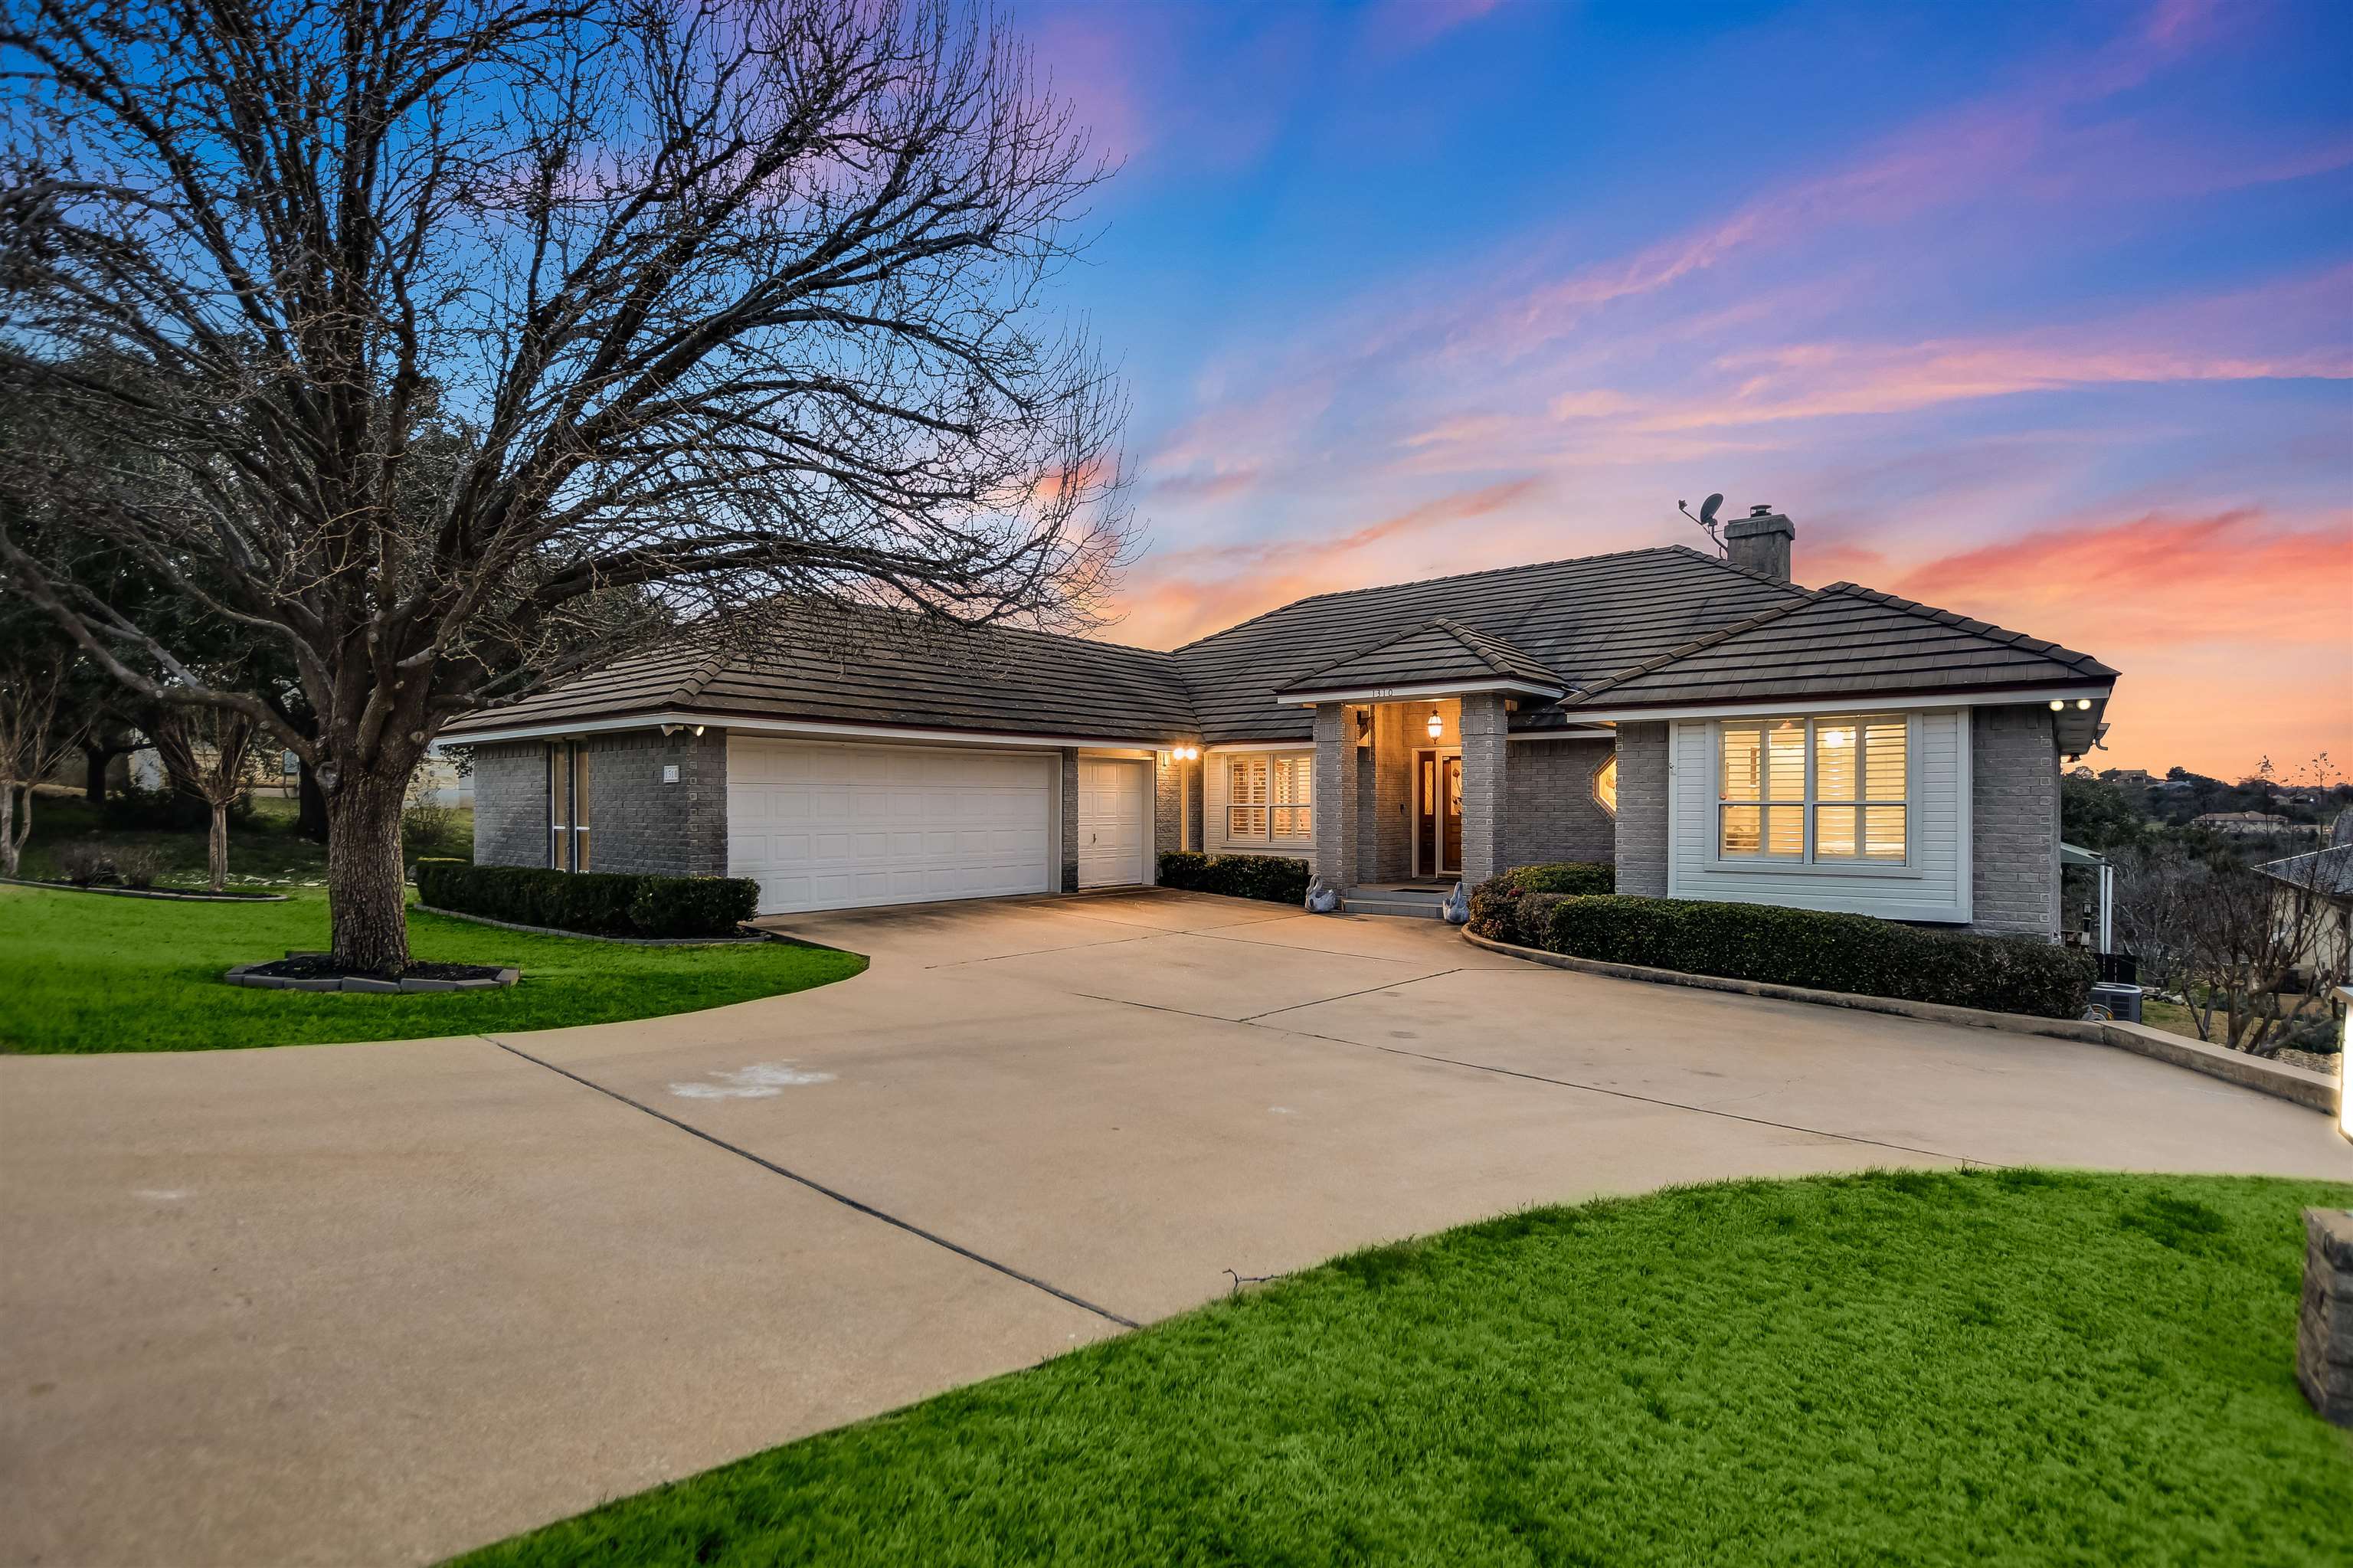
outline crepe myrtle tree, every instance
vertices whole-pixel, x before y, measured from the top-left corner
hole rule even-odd
[[[443,724],[661,639],[744,637],[834,605],[892,606],[923,621],[1086,627],[1126,548],[1118,384],[1045,297],[1105,167],[998,18],[930,0],[21,0],[0,17],[6,164],[0,174],[0,382],[11,440],[0,526],[0,589],[43,608],[98,664],[148,700],[241,713],[311,767],[326,795],[333,954],[347,967],[396,973],[406,963],[398,818],[407,779]],[[182,623],[235,627],[279,648],[309,722],[290,724],[284,694],[202,677],[205,651],[112,604],[75,574],[73,539],[132,556],[201,609]]]

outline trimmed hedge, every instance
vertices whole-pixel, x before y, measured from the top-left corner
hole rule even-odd
[[[1551,906],[1563,895],[1609,895],[1615,892],[1615,865],[1608,863],[1553,863],[1515,867],[1481,884],[1470,895],[1470,927],[1482,935],[1526,946],[1543,947]]]
[[[416,875],[421,902],[434,907],[509,922],[605,936],[671,938],[729,936],[755,912],[759,884],[751,879],[562,872],[547,868],[472,864],[462,861],[427,858],[417,862]]]
[[[1628,896],[1532,895],[1488,900],[1484,927],[1474,907],[1472,928],[1482,935],[1586,959],[1731,979],[2065,1019],[2081,1017],[2097,969],[2088,954],[2029,937],[1992,937],[1921,929],[1865,916],[1801,910],[1771,906]]]
[[[1158,861],[1158,885],[1164,887],[1303,906],[1311,877],[1310,863],[1299,858],[1240,854],[1212,856],[1192,852],[1171,852],[1161,854]]]

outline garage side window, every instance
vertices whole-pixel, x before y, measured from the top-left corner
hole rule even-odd
[[[1228,763],[1227,833],[1228,841],[1254,840],[1262,842],[1313,841],[1312,754],[1235,758]]]
[[[547,747],[548,817],[550,827],[549,864],[555,869],[576,872],[592,869],[590,821],[592,817],[591,758],[578,743],[554,743]]]

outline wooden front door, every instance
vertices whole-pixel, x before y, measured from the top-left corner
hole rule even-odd
[[[1416,841],[1415,868],[1417,874],[1429,875],[1458,872],[1461,866],[1462,822],[1461,761],[1460,755],[1426,750],[1416,753],[1415,806]]]

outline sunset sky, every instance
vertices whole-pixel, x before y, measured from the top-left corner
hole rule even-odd
[[[1149,547],[1128,574],[1113,640],[1165,648],[1311,592],[1701,537],[1673,506],[1722,490],[1729,515],[1768,501],[1796,520],[1799,581],[1853,580],[2069,643],[2122,669],[2105,765],[2186,767],[2236,777],[2266,755],[2286,774],[2325,748],[2353,769],[2353,5],[1666,5],[1462,0],[1324,6],[1234,4],[1022,5],[1016,20],[1122,168],[1093,209],[1100,237],[1060,291],[1123,366],[1135,404],[1128,446]]]

